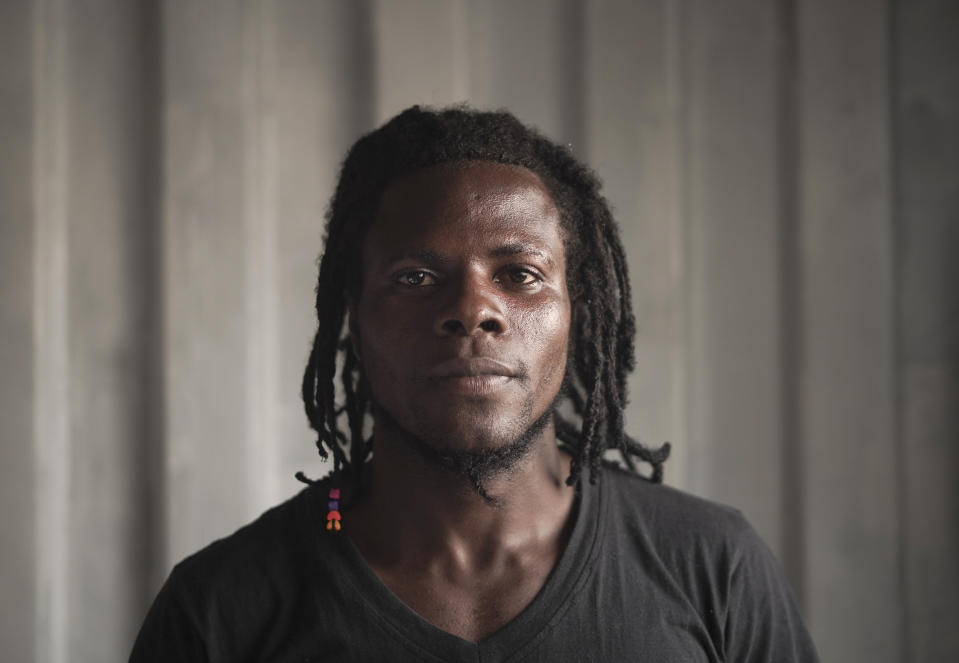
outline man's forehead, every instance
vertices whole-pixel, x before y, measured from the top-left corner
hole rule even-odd
[[[397,179],[387,187],[362,246],[361,261],[369,267],[389,265],[405,259],[440,266],[468,248],[472,255],[494,258],[510,255],[528,254],[554,266],[565,260],[564,233],[558,210],[548,190],[539,176],[525,167],[484,161],[469,161],[430,167]]]
[[[376,217],[388,216],[391,209],[399,206],[427,211],[447,207],[452,204],[476,206],[480,205],[487,214],[524,213],[541,217],[556,212],[556,205],[549,190],[537,174],[523,166],[486,161],[459,161],[425,168],[397,178],[388,184],[384,191]]]

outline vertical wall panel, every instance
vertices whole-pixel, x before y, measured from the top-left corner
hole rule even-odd
[[[582,110],[587,101],[582,94],[582,35],[585,27],[582,23],[581,0],[534,0],[518,3],[507,0],[471,1],[468,6],[468,51],[469,95],[471,103],[481,108],[507,107],[522,120],[533,124],[557,141],[571,144],[576,154],[583,154]]]
[[[832,2],[805,0],[799,2],[799,129],[801,317],[802,322],[801,427],[805,455],[807,508],[808,614],[823,660],[893,662],[901,657],[898,506],[893,388],[893,309],[886,9],[883,2]]]
[[[34,143],[32,161],[34,220],[34,245],[33,322],[34,326],[33,407],[36,462],[34,480],[36,503],[36,606],[34,632],[37,659],[57,663],[65,662],[68,621],[68,550],[70,463],[71,459],[68,336],[68,225],[67,118],[72,104],[68,93],[67,56],[69,28],[66,3],[61,0],[35,2],[32,36],[34,41]],[[40,408],[40,403],[58,405]]]
[[[404,108],[414,104],[444,105],[467,100],[469,88],[467,29],[467,10],[465,0],[411,0],[401,3],[384,0],[373,0],[374,47],[376,79],[375,118],[378,125]]]
[[[0,229],[0,389],[0,441],[3,451],[0,473],[0,545],[3,563],[0,567],[0,639],[6,656],[12,661],[35,661],[36,522],[37,508],[34,493],[34,388],[33,375],[35,322],[33,315],[34,299],[33,255],[35,212],[32,197],[32,151],[34,136],[32,93],[32,15],[30,2],[10,2],[0,5],[0,104],[5,120],[0,126]]]
[[[279,129],[275,97],[277,35],[271,5],[250,0],[242,3],[242,60],[240,72],[242,120],[242,184],[235,194],[242,204],[243,278],[241,289],[244,294],[242,328],[244,332],[243,382],[245,389],[243,411],[246,497],[251,512],[255,513],[276,502],[280,496],[278,470],[279,453],[276,436],[278,421],[277,393],[278,389],[279,320],[277,266],[278,260],[276,163],[278,158],[277,141]]]
[[[70,622],[65,646],[71,660],[120,660],[128,654],[128,635],[137,625],[139,614],[128,607],[139,598],[145,551],[140,546],[150,524],[139,510],[142,487],[140,465],[147,448],[140,425],[146,384],[142,343],[146,321],[140,314],[149,276],[143,273],[142,251],[150,232],[151,213],[144,211],[140,165],[144,158],[139,138],[142,128],[139,5],[105,0],[68,7],[67,78],[71,104],[66,128],[68,143],[66,164],[69,274],[67,306],[70,419],[68,566],[67,609]]]
[[[630,400],[626,414],[627,431],[651,446],[672,441],[673,451],[664,473],[668,484],[685,487],[688,450],[685,433],[684,242],[682,215],[679,26],[678,4],[666,1],[628,2],[588,2],[585,20],[585,87],[581,95],[586,106],[585,120],[587,153],[583,155],[603,179],[605,193],[618,220],[629,263],[634,309],[637,322],[636,354],[637,368],[630,380]]]
[[[897,242],[899,297],[898,326],[899,331],[901,420],[901,475],[905,497],[904,520],[902,532],[905,557],[906,660],[920,662],[955,660],[959,647],[959,551],[959,483],[955,480],[959,459],[959,184],[959,42],[956,38],[959,25],[959,4],[945,0],[929,0],[922,2],[894,2],[893,25],[893,105],[896,154]]]
[[[228,533],[254,515],[248,490],[246,408],[247,333],[244,327],[246,275],[244,187],[249,156],[244,112],[254,112],[244,106],[244,66],[249,64],[245,56],[244,15],[239,3],[172,2],[164,4],[164,24],[163,259],[166,438],[168,564]]]
[[[780,320],[781,283],[779,170],[780,164],[779,19],[777,3],[752,0],[726,3],[690,2],[683,27],[685,63],[684,76],[685,178],[688,267],[687,303],[689,332],[688,361],[689,489],[740,508],[775,552],[781,551],[782,479],[782,330]]]

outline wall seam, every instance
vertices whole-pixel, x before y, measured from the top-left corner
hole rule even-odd
[[[572,152],[583,159],[589,152],[586,127],[587,104],[586,99],[588,62],[586,9],[583,0],[569,0],[564,9],[561,29],[566,39],[567,47],[563,52],[563,65],[568,74],[563,78],[562,104],[563,110],[563,130]]]
[[[167,407],[164,384],[165,342],[165,311],[162,267],[164,263],[163,224],[163,107],[164,93],[163,62],[164,52],[163,9],[160,0],[146,0],[142,6],[139,29],[142,40],[141,83],[141,119],[139,179],[143,204],[142,219],[148,227],[144,244],[139,251],[142,272],[148,295],[141,304],[143,339],[142,345],[144,386],[142,395],[140,428],[142,453],[138,475],[144,482],[141,511],[144,515],[143,577],[139,596],[143,606],[148,606],[163,580],[167,570],[164,554],[169,538],[165,525],[169,522],[166,513],[166,435]]]
[[[249,484],[254,487],[250,500],[254,511],[265,509],[280,498],[278,446],[276,436],[278,383],[277,284],[276,143],[276,118],[270,84],[275,66],[273,17],[269,5],[249,0],[243,9],[243,60],[242,64],[244,189],[243,212],[245,267],[244,305],[245,309],[246,433],[245,446],[249,461],[247,465]]]
[[[782,524],[780,530],[783,565],[802,610],[806,609],[806,564],[805,547],[803,438],[800,397],[802,362],[802,325],[801,266],[799,258],[800,187],[801,157],[798,140],[801,106],[799,83],[799,30],[796,0],[781,0],[779,10],[780,29],[779,100],[779,176],[780,240],[778,250],[780,255],[781,385],[781,430]]]
[[[689,459],[694,455],[689,453],[689,384],[691,363],[689,356],[691,341],[689,325],[691,307],[689,303],[689,234],[685,195],[688,188],[687,153],[687,133],[688,119],[684,104],[686,88],[685,63],[682,40],[685,14],[679,3],[666,3],[664,10],[665,51],[664,64],[664,78],[667,88],[667,107],[670,114],[670,145],[675,151],[675,157],[671,200],[675,206],[672,212],[674,236],[671,240],[676,252],[672,259],[680,281],[674,294],[681,297],[684,304],[677,308],[678,324],[682,337],[679,342],[673,345],[671,362],[674,376],[673,411],[670,421],[677,424],[670,437],[674,444],[682,444],[687,451],[680,456],[680,460],[686,459],[679,469],[679,485],[686,489],[689,484]]]
[[[351,35],[351,43],[355,45],[349,57],[352,79],[358,83],[351,91],[350,100],[352,111],[353,124],[349,127],[352,135],[359,135],[371,130],[376,119],[380,101],[378,85],[378,52],[379,46],[376,36],[376,18],[371,0],[355,0],[349,4],[350,10],[349,26]]]
[[[900,175],[897,155],[900,150],[896,125],[899,82],[897,63],[899,42],[895,28],[895,0],[887,0],[882,4],[885,10],[886,56],[889,149],[890,211],[890,249],[891,288],[890,325],[892,340],[892,409],[896,487],[896,521],[897,555],[900,661],[910,662],[911,627],[907,605],[909,584],[907,550],[908,522],[907,485],[908,477],[903,414],[904,403],[902,379],[903,331],[900,321],[902,296],[901,272],[896,247],[901,247],[901,206]]]

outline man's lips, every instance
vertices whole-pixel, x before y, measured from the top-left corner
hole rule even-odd
[[[475,357],[471,358],[455,358],[444,361],[431,367],[424,372],[425,377],[432,379],[467,378],[489,378],[494,376],[512,378],[517,376],[518,372],[506,364],[491,358],[483,357]]]

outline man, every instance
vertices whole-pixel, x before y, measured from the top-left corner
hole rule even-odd
[[[625,257],[614,222],[593,174],[562,149],[505,113],[481,113],[460,108],[436,112],[413,107],[362,139],[349,151],[330,210],[316,299],[319,326],[302,385],[306,409],[322,457],[332,454],[334,473],[305,490],[253,523],[177,565],[152,607],[133,651],[132,661],[815,661],[814,650],[775,560],[738,513],[660,485],[667,448],[648,450],[623,432],[626,378],[633,365],[633,321]],[[653,466],[648,480],[636,472],[637,460]],[[623,469],[603,459],[617,453]]]

